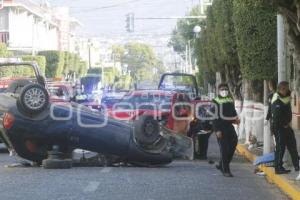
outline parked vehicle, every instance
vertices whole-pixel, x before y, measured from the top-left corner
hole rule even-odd
[[[74,97],[75,97],[74,94],[73,89],[70,85],[58,82],[53,82],[55,83],[48,83],[47,86],[48,92],[49,90],[50,100],[52,102],[59,102],[63,103],[70,102],[75,100]]]
[[[195,76],[191,74],[177,73],[166,73],[161,76],[158,87],[159,90],[170,91],[175,91],[189,95],[190,99],[193,100],[200,97],[198,85]]]
[[[167,129],[160,126],[158,122],[148,115],[143,115],[139,120],[132,122],[118,121],[107,117],[99,112],[95,112],[87,108],[76,103],[68,104],[55,104],[49,101],[49,94],[45,86],[45,80],[41,75],[37,65],[31,63],[21,62],[16,63],[0,63],[0,76],[11,67],[14,74],[19,71],[22,66],[29,70],[32,81],[22,80],[14,81],[9,85],[8,90],[0,94],[0,121],[2,125],[0,128],[0,134],[9,150],[14,152],[21,157],[42,164],[46,168],[70,168],[72,164],[71,152],[77,148],[95,152],[106,155],[111,155],[129,163],[146,166],[163,165],[170,163],[175,158],[187,158],[191,159],[193,156],[193,144],[191,139],[182,135],[173,134]]]
[[[101,102],[101,109],[111,109],[114,105],[115,104],[120,102],[124,96],[125,95],[129,92],[125,90],[120,90],[118,91],[105,91],[102,97]]]
[[[213,132],[212,125],[212,117],[209,111],[211,108],[211,100],[201,100],[201,95],[200,97],[197,81],[195,76],[190,74],[178,73],[167,73],[162,75],[159,84],[158,89],[166,91],[174,91],[186,94],[189,98],[189,101],[193,108],[194,113],[193,114],[194,116],[192,121],[190,121],[188,133],[189,137],[193,138],[194,144],[194,151],[196,155],[201,155],[200,149],[204,148],[199,146],[201,142],[200,140],[208,136]],[[170,119],[167,126],[171,129],[175,129],[179,122],[177,122],[171,118]]]

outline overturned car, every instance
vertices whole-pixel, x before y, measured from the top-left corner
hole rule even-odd
[[[45,81],[36,64],[25,62],[8,62],[4,63],[0,63],[0,82],[10,76],[10,81],[0,94],[0,137],[10,151],[25,159],[35,162],[42,165],[46,168],[70,168],[73,162],[72,157],[72,153],[74,149],[82,149],[98,153],[103,155],[116,157],[120,161],[135,165],[146,166],[158,166],[168,164],[175,158],[183,158],[192,159],[193,155],[193,143],[191,139],[182,135],[178,135],[165,128],[160,126],[157,121],[150,116],[144,115],[135,121],[117,121],[99,112],[91,110],[85,107],[75,103],[58,103],[51,102]]]

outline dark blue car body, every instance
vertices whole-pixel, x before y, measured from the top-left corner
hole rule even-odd
[[[192,140],[184,136],[175,134],[153,122],[155,129],[148,129],[153,132],[146,132],[143,126],[147,122],[151,122],[150,116],[145,116],[133,122],[127,122],[114,120],[97,111],[92,110],[76,103],[68,103],[58,104],[47,102],[47,106],[37,112],[32,113],[22,109],[21,98],[25,88],[42,89],[47,93],[44,87],[43,79],[37,77],[37,83],[25,86],[20,94],[16,93],[5,92],[0,94],[0,136],[10,151],[15,153],[19,156],[28,160],[40,163],[49,157],[49,151],[53,150],[53,146],[58,146],[64,157],[69,158],[74,149],[82,149],[98,153],[104,155],[114,156],[125,162],[146,165],[162,165],[170,163],[175,158],[187,158],[192,159],[193,153],[192,151],[193,147]],[[8,128],[3,125],[8,115],[14,120]]]

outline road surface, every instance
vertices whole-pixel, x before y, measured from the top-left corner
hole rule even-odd
[[[184,200],[230,200],[234,199],[249,200],[283,200],[288,198],[274,186],[268,183],[264,177],[260,177],[253,174],[253,167],[243,159],[236,157],[232,165],[232,170],[235,176],[234,178],[225,178],[216,170],[214,165],[210,165],[205,161],[176,161],[170,165],[162,168],[111,167],[81,167],[64,170],[46,170],[38,167],[20,168],[6,168],[5,165],[13,163],[15,159],[10,157],[6,154],[1,153],[0,156],[0,189],[1,199],[10,200],[99,200]],[[217,161],[218,152],[214,137],[212,137],[209,152],[210,158]]]

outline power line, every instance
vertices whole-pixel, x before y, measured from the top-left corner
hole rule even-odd
[[[134,19],[139,20],[153,20],[168,19],[176,19],[174,20],[181,19],[204,19],[207,17],[204,15],[201,15],[197,16],[181,16],[165,17],[138,17]]]
[[[88,12],[100,10],[112,8],[118,7],[129,4],[129,3],[133,3],[138,2],[143,0],[132,0],[130,1],[124,2],[116,4],[114,4],[106,6],[96,7],[97,8],[84,9],[79,11],[75,11],[72,13],[77,13]]]

